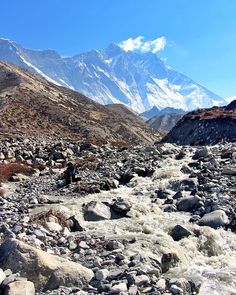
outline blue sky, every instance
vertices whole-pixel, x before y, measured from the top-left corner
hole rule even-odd
[[[0,36],[14,40],[26,47],[37,49],[46,49],[51,48],[56,50],[62,55],[68,56],[93,49],[105,48],[111,42],[118,43],[129,38],[135,38],[142,35],[145,41],[152,40],[163,36],[167,42],[165,48],[157,53],[159,57],[166,58],[166,63],[223,97],[236,95],[236,0],[67,0],[1,0],[0,5],[1,16],[0,21]]]

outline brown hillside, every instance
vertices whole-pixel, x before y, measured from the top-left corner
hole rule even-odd
[[[0,62],[0,114],[1,118],[0,125],[0,133],[19,134],[30,136],[68,137],[76,139],[84,139],[97,141],[128,142],[138,143],[141,142],[150,142],[159,138],[159,134],[154,132],[133,112],[122,106],[123,111],[121,115],[120,108],[101,105],[79,93],[56,85],[39,76],[10,64],[4,62]],[[130,113],[134,114],[131,117]]]

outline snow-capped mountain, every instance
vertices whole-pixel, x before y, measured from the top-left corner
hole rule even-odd
[[[4,60],[28,69],[41,75],[47,79],[55,83],[78,91],[102,104],[121,103],[140,113],[148,110],[155,106],[159,109],[169,107],[189,111],[198,108],[210,107],[214,105],[222,105],[227,104],[225,100],[167,65],[154,54],[150,52],[146,53],[128,52],[124,51],[119,45],[112,44],[103,50],[94,50],[71,57],[61,57],[56,51],[50,50],[37,50],[25,49],[20,45],[12,41],[4,39],[0,39],[0,59]]]

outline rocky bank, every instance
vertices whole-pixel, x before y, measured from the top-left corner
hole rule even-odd
[[[236,144],[229,143],[200,147],[179,146],[172,144],[142,145],[130,148],[107,145],[97,146],[88,142],[69,142],[48,140],[22,139],[2,139],[0,146],[0,176],[2,180],[0,203],[0,289],[2,294],[20,295],[25,294],[154,294],[234,294],[236,287],[235,277],[236,245],[235,239],[236,225],[235,199],[236,189]],[[68,161],[77,162],[79,182],[66,187],[61,187],[63,169]],[[17,162],[21,169],[10,165]]]

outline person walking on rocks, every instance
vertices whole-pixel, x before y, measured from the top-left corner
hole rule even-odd
[[[79,179],[76,178],[77,169],[76,165],[72,164],[74,163],[69,162],[67,165],[67,168],[65,172],[65,186],[66,186],[72,183],[73,182],[75,182],[79,180]]]

